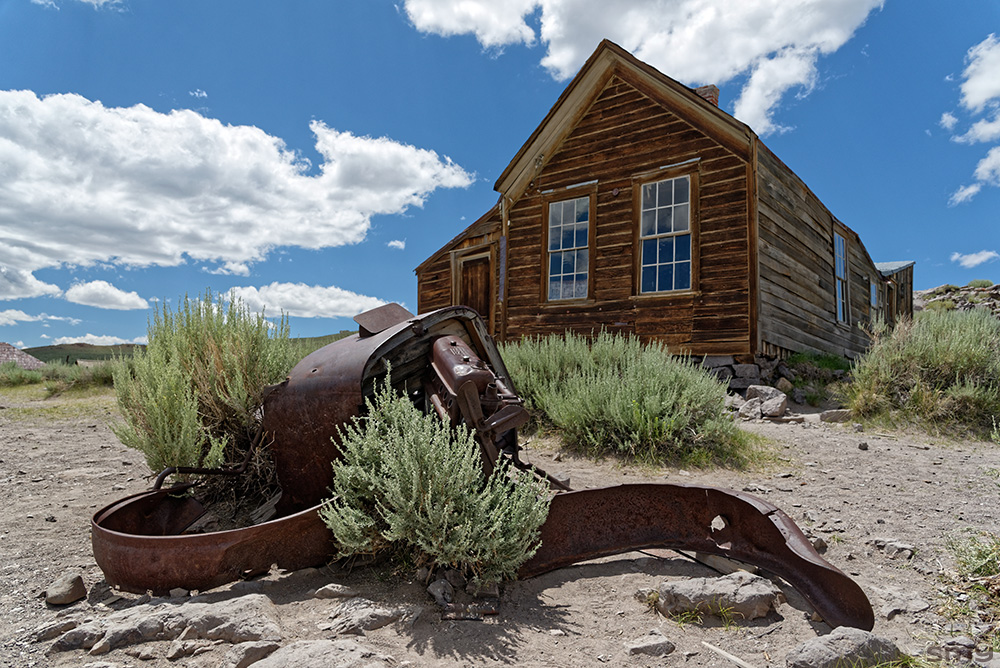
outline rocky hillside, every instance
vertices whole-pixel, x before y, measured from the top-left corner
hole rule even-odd
[[[914,292],[914,309],[970,310],[974,308],[988,308],[995,316],[1000,317],[1000,284],[993,285],[991,281],[983,279],[972,281],[964,287],[947,284],[927,290]]]

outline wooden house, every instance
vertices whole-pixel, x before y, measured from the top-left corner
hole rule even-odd
[[[689,88],[642,62],[611,42],[602,42],[496,181],[499,203],[417,267],[419,313],[454,304],[470,305],[483,315],[491,333],[499,340],[572,331],[587,333],[603,328],[664,342],[671,351],[696,355],[783,356],[793,351],[820,351],[855,357],[870,343],[862,326],[880,312],[889,321],[912,314],[912,262],[875,264],[856,233],[835,217],[808,188],[748,127],[719,108],[717,87]]]

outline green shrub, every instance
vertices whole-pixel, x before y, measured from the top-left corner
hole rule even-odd
[[[215,299],[210,291],[193,301],[185,297],[177,311],[158,307],[148,328],[148,344],[145,351],[137,350],[131,360],[119,360],[112,375],[123,422],[112,427],[122,443],[142,451],[154,472],[168,466],[216,466],[223,462],[240,462],[250,447],[259,425],[259,410],[264,388],[283,379],[295,361],[288,337],[288,326],[284,317],[275,327],[261,314],[252,314],[238,299]]]
[[[786,362],[788,366],[797,369],[800,367],[808,369],[811,367],[832,371],[840,370],[845,372],[850,370],[850,363],[845,357],[828,353],[808,352],[799,352],[790,356]]]
[[[714,462],[744,464],[749,450],[748,437],[735,426],[725,407],[725,386],[689,360],[674,358],[659,344],[642,345],[637,339],[602,332],[591,341],[568,332],[563,336],[529,339],[503,347],[503,357],[519,392],[540,423],[556,427],[567,444],[595,454],[617,454],[650,462],[676,461],[699,465]]]
[[[342,459],[333,462],[332,498],[320,510],[321,517],[333,533],[342,555],[371,554],[391,549],[415,556],[417,562],[459,568],[481,583],[514,577],[520,565],[533,555],[539,545],[539,528],[547,516],[549,496],[544,486],[525,473],[512,474],[505,463],[484,481],[478,446],[472,434],[464,429],[453,430],[435,416],[421,414],[407,399],[393,394],[386,384],[367,404],[367,417],[356,419],[340,431]]]
[[[925,310],[933,311],[936,310],[947,311],[954,310],[956,306],[955,302],[950,299],[942,299],[929,302],[924,306]]]
[[[923,311],[913,321],[902,321],[890,332],[883,327],[874,329],[874,342],[868,353],[858,360],[853,370],[853,382],[846,388],[847,398],[852,410],[860,416],[891,421],[901,418],[935,429],[957,428],[982,438],[989,438],[993,425],[993,416],[1000,413],[1000,321],[986,311],[977,309],[968,312],[946,311]]]
[[[988,288],[993,286],[993,282],[988,279],[976,279],[969,282],[967,287],[972,288]]]
[[[43,378],[42,372],[38,370],[26,370],[21,368],[14,362],[6,362],[0,365],[0,386],[9,387],[13,387],[38,383],[42,382]]]

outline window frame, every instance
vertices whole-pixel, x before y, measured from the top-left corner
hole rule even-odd
[[[594,274],[597,183],[572,186],[552,190],[542,193],[541,229],[540,304],[550,306],[581,303],[593,300],[594,288]],[[552,205],[579,199],[588,199],[589,210],[586,249],[588,253],[587,280],[586,297],[549,299],[550,263],[549,237],[550,231],[550,209]]]
[[[850,307],[850,256],[847,235],[838,229],[833,229],[834,308],[835,317],[838,324],[849,326],[851,322]],[[843,255],[838,255],[838,240],[842,241]],[[842,259],[843,276],[840,271]]]
[[[658,299],[689,295],[699,292],[700,257],[699,247],[700,209],[700,161],[694,160],[677,165],[665,167],[635,175],[632,179],[633,203],[633,296],[638,299]],[[642,234],[642,188],[646,185],[682,178],[687,177],[689,182],[688,203],[689,208],[688,233],[690,237],[690,283],[688,288],[642,292],[642,245],[644,238]],[[680,234],[662,236],[680,236]]]

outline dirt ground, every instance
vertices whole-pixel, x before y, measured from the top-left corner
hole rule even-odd
[[[950,634],[942,607],[955,597],[939,575],[954,565],[945,543],[965,528],[997,530],[1000,450],[988,443],[955,442],[898,433],[857,432],[852,425],[824,425],[814,413],[801,424],[752,423],[744,426],[768,439],[771,461],[755,471],[691,471],[632,468],[577,458],[548,444],[529,444],[526,457],[551,472],[567,472],[575,488],[644,481],[665,481],[715,485],[753,492],[783,509],[807,531],[827,541],[826,559],[852,576],[868,594],[876,613],[876,632],[895,641],[905,651],[914,653]],[[303,575],[269,573],[266,591],[278,606],[285,641],[328,637],[330,612],[337,602],[310,598],[307,592],[329,582],[347,584],[366,597],[389,604],[408,603],[424,606],[424,612],[407,628],[390,626],[370,633],[361,641],[404,666],[591,666],[609,663],[624,665],[733,666],[702,642],[724,649],[753,666],[784,666],[785,654],[805,640],[830,631],[824,623],[810,621],[809,606],[791,588],[775,578],[789,599],[769,619],[729,623],[711,617],[685,625],[653,614],[633,596],[639,588],[654,588],[667,579],[715,575],[711,570],[666,551],[627,554],[567,568],[503,586],[498,615],[482,621],[446,621],[411,574],[394,575],[384,567],[343,570],[332,565]],[[0,666],[167,666],[167,643],[150,643],[149,659],[140,660],[120,649],[96,658],[81,652],[46,654],[49,643],[32,643],[30,633],[62,612],[44,602],[44,590],[65,571],[79,569],[89,590],[88,598],[69,607],[97,616],[136,602],[130,593],[106,605],[112,596],[90,551],[89,520],[94,512],[114,500],[149,487],[149,472],[139,454],[120,445],[107,425],[115,416],[111,394],[81,399],[41,399],[37,392],[2,390],[0,400]],[[665,659],[628,655],[624,647],[653,629],[660,629],[678,648]],[[874,544],[877,538],[901,541],[915,547],[914,557],[891,557]],[[930,605],[925,611],[889,613],[899,599],[922,599]],[[202,666],[218,666],[224,647],[179,663]]]

